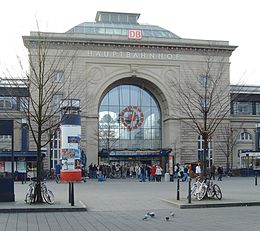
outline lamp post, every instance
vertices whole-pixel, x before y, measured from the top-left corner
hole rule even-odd
[[[260,141],[259,143],[260,139],[260,123],[256,123],[255,138],[255,151],[259,152],[260,150]]]

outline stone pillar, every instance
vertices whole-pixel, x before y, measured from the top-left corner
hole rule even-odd
[[[89,166],[90,163],[97,164],[98,162],[98,117],[97,115],[93,115],[91,116],[87,116],[86,121],[86,143],[87,161],[87,165],[85,166]]]

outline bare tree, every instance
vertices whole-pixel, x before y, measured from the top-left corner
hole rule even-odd
[[[171,86],[177,102],[177,110],[179,110],[183,118],[183,122],[188,124],[196,133],[202,137],[203,143],[202,168],[203,172],[205,173],[207,165],[207,158],[209,141],[222,121],[229,118],[230,107],[230,103],[232,100],[230,94],[229,77],[228,73],[229,69],[228,57],[222,57],[212,56],[206,53],[202,56],[206,59],[202,64],[200,69],[192,70],[180,79],[174,78],[171,83]]]
[[[108,162],[111,150],[119,139],[118,137],[118,133],[117,135],[116,132],[115,126],[117,126],[116,123],[116,121],[112,118],[110,114],[106,114],[101,119],[99,125],[98,140],[99,138],[100,147],[107,152],[108,156]]]
[[[232,169],[232,163],[234,148],[237,144],[239,140],[239,136],[241,132],[243,126],[243,122],[238,128],[233,128],[229,125],[231,124],[221,124],[218,129],[219,133],[219,140],[221,140],[221,142],[218,142],[216,146],[217,150],[218,149],[225,155],[226,159],[226,168],[227,174],[229,171],[231,166]],[[231,157],[231,161],[230,159]]]
[[[30,136],[35,144],[37,155],[37,176],[34,203],[42,203],[41,187],[43,164],[42,148],[51,142],[51,135],[56,133],[59,128],[67,109],[63,104],[73,97],[75,98],[76,87],[71,87],[71,77],[75,60],[75,51],[67,50],[61,47],[57,47],[46,38],[42,32],[34,32],[33,39],[31,37],[24,37],[24,42],[29,52],[29,72],[21,65],[21,75],[19,79],[27,88],[27,97],[20,98],[20,110],[21,110],[29,128]],[[18,84],[10,77],[8,78],[10,85]]]

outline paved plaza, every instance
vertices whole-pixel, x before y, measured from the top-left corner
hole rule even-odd
[[[260,185],[255,186],[255,182],[253,177],[244,177],[246,178],[234,177],[229,178],[225,177],[222,182],[217,182],[220,186],[223,192],[223,200],[210,200],[198,201],[193,198],[191,204],[187,200],[188,183],[183,181],[180,185],[180,200],[176,201],[176,182],[139,182],[135,179],[116,179],[99,182],[96,180],[89,180],[85,183],[76,183],[74,188],[75,190],[75,206],[71,206],[68,202],[68,184],[63,183],[59,184],[53,181],[48,181],[47,186],[54,192],[56,201],[55,205],[28,205],[24,203],[24,198],[28,184],[15,183],[15,190],[16,202],[8,203],[0,203],[0,230],[89,230],[191,230],[245,230],[249,231],[254,230],[259,230],[260,226],[260,205]],[[181,209],[179,205],[183,205],[212,204],[225,204],[227,207],[203,208],[199,208],[183,207],[186,209]],[[143,220],[143,218],[147,212],[154,212],[156,216]],[[43,212],[30,212],[32,208]],[[87,211],[75,211],[86,207]],[[14,209],[23,209],[23,212],[18,212]],[[170,212],[174,212],[174,217],[170,216]],[[167,222],[165,217],[170,217]]]

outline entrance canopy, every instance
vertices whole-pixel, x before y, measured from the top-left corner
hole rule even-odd
[[[14,159],[17,160],[23,159],[29,161],[36,161],[37,157],[36,151],[15,151],[13,153],[14,155]],[[0,160],[4,160],[9,161],[7,160],[11,161],[12,157],[12,152],[8,151],[0,151]]]
[[[240,156],[240,168],[251,168],[256,169],[254,170],[260,169],[260,152],[244,152],[246,153],[241,153]]]
[[[133,156],[138,157],[148,156],[146,157],[163,156],[167,156],[169,154],[170,150],[161,149],[159,150],[113,150],[110,152],[110,156],[118,156],[125,157],[125,156],[129,157]]]

